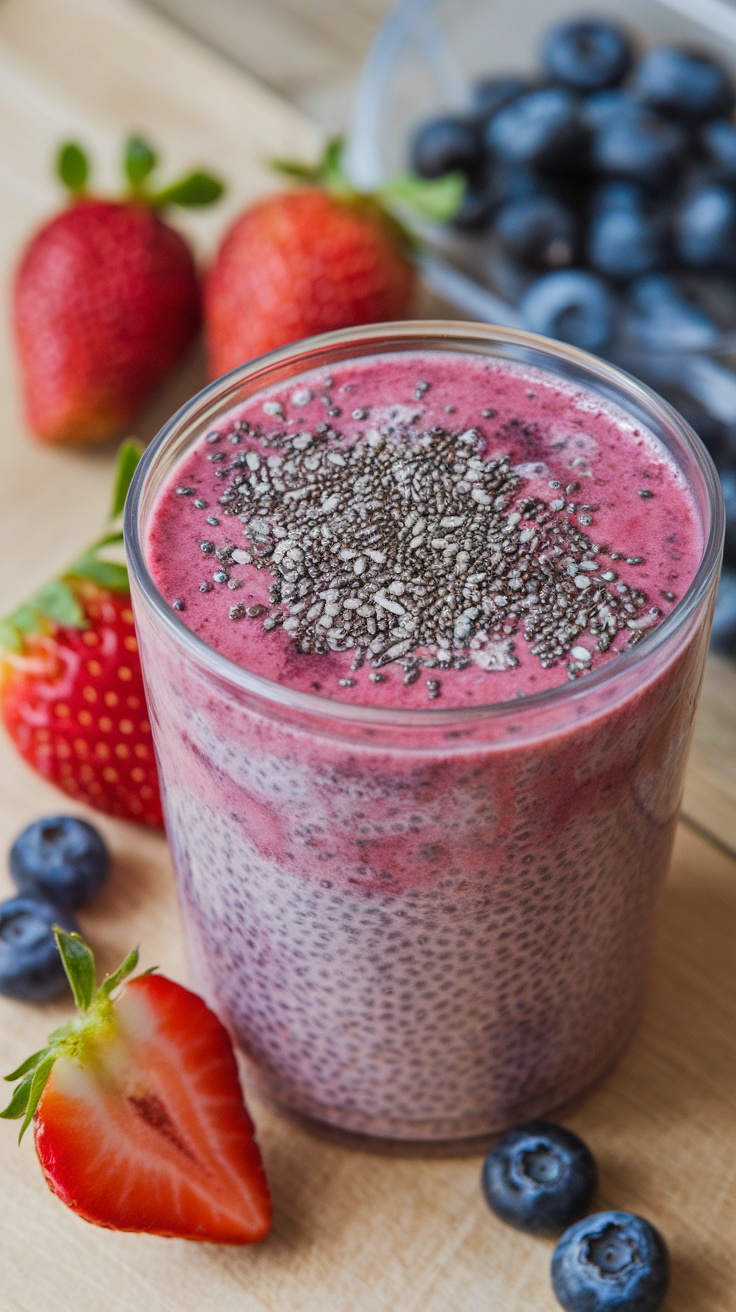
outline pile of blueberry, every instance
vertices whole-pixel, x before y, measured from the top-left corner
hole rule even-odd
[[[660,308],[668,295],[679,296],[674,283],[662,277],[640,290],[637,280],[675,269],[736,273],[736,126],[731,117],[736,98],[728,70],[708,55],[678,47],[653,47],[637,58],[628,34],[616,24],[596,17],[570,20],[547,31],[541,46],[542,74],[537,81],[510,75],[479,80],[472,89],[470,110],[463,114],[445,114],[422,123],[411,141],[411,164],[418,174],[432,179],[455,170],[466,175],[465,195],[454,226],[465,231],[490,232],[506,255],[528,272],[575,269],[575,275],[534,280],[524,294],[521,307],[527,320],[554,337],[565,327],[578,345],[603,350],[615,332],[618,304],[614,292],[633,284],[626,306],[644,340],[650,346],[709,345],[718,334],[714,323],[694,306],[681,305],[676,327]]]
[[[614,358],[667,393],[701,435],[719,467],[728,509],[726,561],[736,567],[736,423],[725,424],[644,368],[658,354],[709,350],[736,326],[736,95],[730,72],[709,54],[677,46],[656,46],[638,54],[628,33],[616,23],[596,17],[580,17],[548,29],[540,45],[541,71],[537,80],[511,75],[480,79],[473,87],[467,112],[435,116],[419,125],[410,142],[410,164],[418,174],[432,179],[457,170],[466,177],[464,196],[453,226],[473,244],[466,244],[475,271],[484,272],[497,290],[517,305],[526,328]],[[736,605],[725,618],[724,645],[736,653]]]
[[[482,1189],[488,1205],[501,1220],[529,1234],[552,1238],[562,1234],[552,1256],[551,1275],[553,1290],[565,1312],[657,1312],[665,1297],[669,1282],[669,1257],[665,1242],[655,1227],[641,1217],[621,1211],[604,1211],[585,1217],[597,1190],[597,1167],[589,1148],[576,1134],[556,1124],[533,1120],[510,1131],[497,1142],[482,1165]]]
[[[19,893],[0,904],[0,994],[22,1001],[45,1002],[61,992],[68,984],[53,933],[53,926],[58,925],[70,932],[78,931],[71,912],[92,899],[106,883],[110,866],[109,852],[101,836],[93,826],[75,817],[55,816],[35,821],[19,835],[11,848],[9,862],[11,876]]]

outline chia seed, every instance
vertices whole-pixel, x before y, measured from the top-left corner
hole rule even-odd
[[[261,620],[267,633],[283,623],[293,648],[300,653],[352,652],[353,671],[366,660],[373,666],[372,682],[383,681],[375,667],[398,662],[406,687],[416,682],[422,669],[461,669],[473,663],[486,670],[510,668],[519,663],[513,652],[517,634],[544,668],[567,661],[572,678],[585,671],[623,628],[638,641],[650,625],[635,624],[649,599],[601,568],[600,555],[638,565],[644,560],[597,545],[583,531],[596,507],[565,501],[560,479],[550,479],[551,500],[524,494],[524,479],[503,454],[485,458],[485,438],[477,428],[454,432],[441,425],[424,431],[403,420],[397,407],[384,428],[347,438],[328,423],[315,423],[309,431],[268,433],[269,456],[253,448],[225,458],[216,472],[229,480],[219,502],[225,514],[241,522],[246,549],[202,540],[200,549],[230,566],[234,561],[270,571],[269,599],[279,609]],[[229,610],[232,618],[259,617],[265,608],[237,605]],[[223,567],[212,578],[235,589],[242,584]],[[426,680],[429,700],[440,696],[440,680]],[[572,481],[563,488],[567,496],[580,486]],[[591,638],[590,647],[578,643],[583,634]]]
[[[172,604],[172,608],[180,613],[186,609],[186,605],[183,599],[178,598],[173,600]]]

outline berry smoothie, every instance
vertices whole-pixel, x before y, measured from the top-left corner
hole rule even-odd
[[[702,564],[708,525],[687,478],[655,432],[595,391],[534,366],[466,352],[404,350],[339,360],[261,388],[189,437],[152,497],[141,539],[155,610],[134,582],[134,602],[192,974],[240,1044],[259,1090],[286,1109],[359,1133],[413,1139],[460,1138],[486,1132],[559,1106],[601,1076],[624,1048],[640,1016],[657,895],[668,863],[707,640],[709,599],[687,625],[668,625]]]

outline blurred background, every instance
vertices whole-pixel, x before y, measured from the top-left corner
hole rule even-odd
[[[205,41],[299,107],[330,132],[347,126],[362,63],[381,25],[393,7],[391,0],[218,0],[147,0],[150,5]]]

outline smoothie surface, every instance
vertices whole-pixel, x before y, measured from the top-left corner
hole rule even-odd
[[[692,581],[703,553],[703,536],[694,502],[680,471],[652,434],[591,393],[561,383],[551,375],[469,354],[405,352],[375,355],[304,375],[250,399],[189,449],[158,494],[146,544],[147,565],[163,598],[202,640],[245,669],[292,688],[343,702],[398,708],[452,707],[505,701],[575,680],[638,643],[674,608]]]

